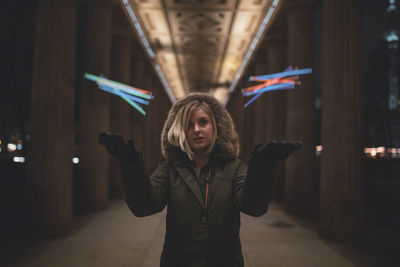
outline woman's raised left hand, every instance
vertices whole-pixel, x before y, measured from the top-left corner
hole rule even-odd
[[[251,158],[255,158],[262,161],[276,161],[286,159],[289,155],[298,150],[303,146],[300,141],[293,142],[279,141],[273,141],[267,144],[257,144],[251,153]]]
[[[142,153],[136,149],[132,140],[128,140],[126,144],[122,136],[118,134],[113,134],[100,132],[99,135],[99,143],[105,147],[109,153],[121,161],[138,161],[142,159]]]

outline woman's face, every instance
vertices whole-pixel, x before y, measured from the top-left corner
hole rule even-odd
[[[214,131],[211,118],[201,107],[194,110],[185,133],[189,145],[192,151],[197,154],[205,153],[209,148],[212,143],[213,131]]]

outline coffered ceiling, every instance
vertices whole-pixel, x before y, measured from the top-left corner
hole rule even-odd
[[[223,102],[233,88],[258,42],[254,39],[261,38],[280,5],[280,0],[120,0],[125,12],[131,22],[132,27],[138,35],[149,55],[162,80],[165,76],[164,85],[170,93],[171,98],[178,99],[190,92],[197,91],[212,92]]]

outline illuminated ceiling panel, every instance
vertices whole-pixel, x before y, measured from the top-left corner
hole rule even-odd
[[[159,75],[165,77],[165,82],[176,99],[180,98],[190,92],[195,91],[211,92],[223,102],[235,86],[253,52],[269,23],[274,11],[278,8],[279,0],[120,0],[127,14],[132,20],[132,14],[126,10],[130,7],[142,29],[144,35],[149,43],[147,51],[153,51],[154,55],[149,54],[154,66],[160,70]]]

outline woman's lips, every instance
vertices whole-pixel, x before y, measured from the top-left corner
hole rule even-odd
[[[205,138],[201,137],[197,137],[192,140],[195,142],[200,142]]]

